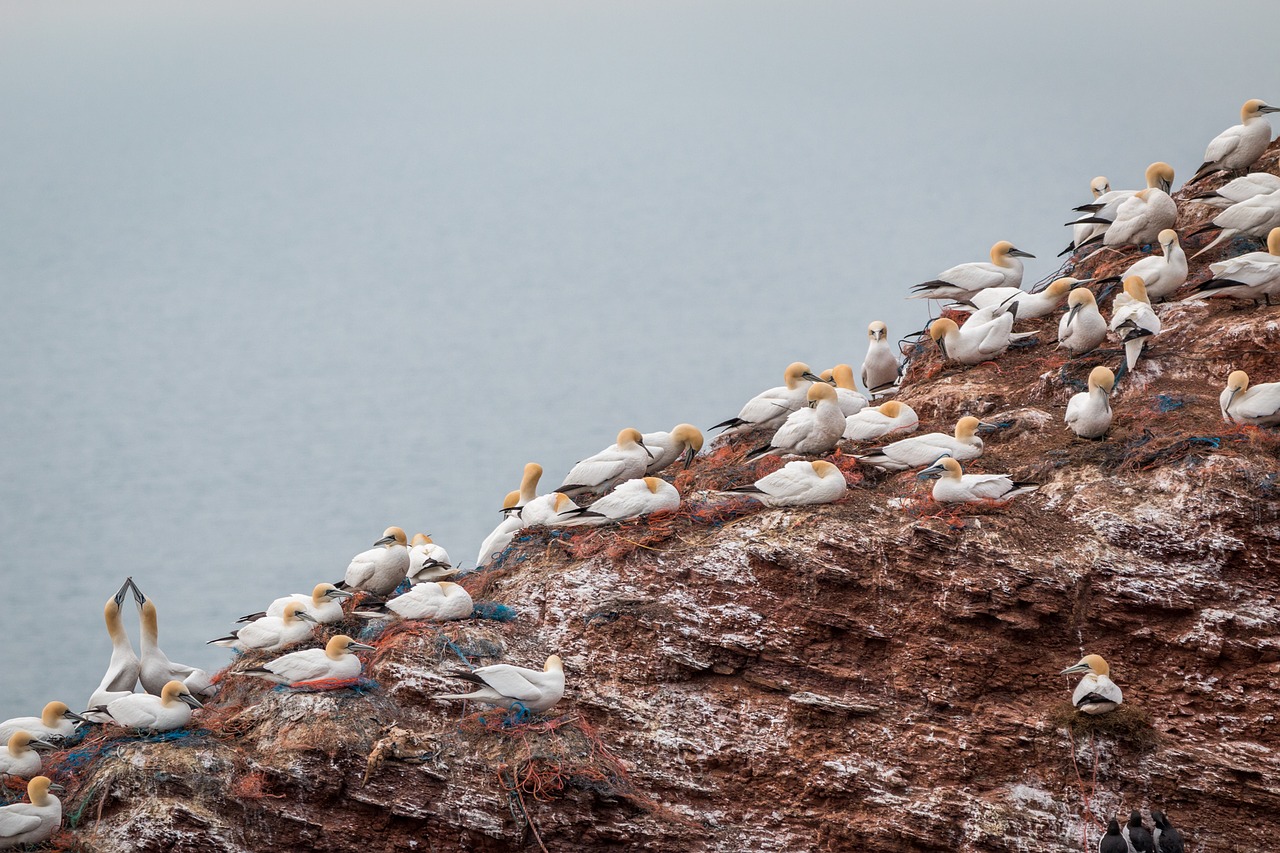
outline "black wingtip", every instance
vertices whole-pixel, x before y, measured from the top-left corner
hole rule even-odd
[[[745,423],[742,419],[735,417],[709,427],[710,430],[728,428],[739,426]]]
[[[264,611],[247,615],[236,620],[237,623],[246,623],[255,621],[261,618],[265,618],[268,614]]]
[[[751,485],[740,486],[727,489],[725,491],[734,493],[757,494],[763,494],[763,490],[762,490],[753,484]]]

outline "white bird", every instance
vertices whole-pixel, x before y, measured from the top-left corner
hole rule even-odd
[[[360,643],[345,635],[336,635],[329,640],[324,648],[315,648],[285,654],[261,666],[243,670],[236,673],[256,676],[278,683],[292,686],[300,683],[319,680],[347,680],[357,678],[362,670],[362,662],[353,652],[360,650],[375,650],[373,646]]]
[[[857,391],[852,367],[847,364],[839,364],[834,367],[824,371],[819,375],[823,381],[834,385],[839,406],[843,415],[847,416],[855,414],[865,408],[868,404],[868,399]]]
[[[384,618],[395,616],[407,620],[449,621],[468,618],[473,612],[473,601],[466,589],[456,583],[443,581],[417,583],[410,590],[380,605],[372,607],[367,603],[355,614],[363,618]]]
[[[842,438],[846,423],[838,401],[836,389],[824,383],[813,383],[807,393],[807,406],[792,413],[772,437],[769,443],[748,453],[746,458],[751,459],[772,454],[778,455],[791,454],[819,455],[831,452]]]
[[[1080,288],[1072,291],[1068,299],[1069,310],[1060,320],[1058,330],[1058,346],[1067,348],[1073,356],[1078,356],[1096,349],[1105,340],[1107,333],[1107,325],[1099,310],[1093,293],[1086,288]]]
[[[978,309],[994,309],[1000,307],[1012,307],[1015,320],[1037,319],[1046,316],[1058,308],[1073,288],[1083,281],[1068,277],[1064,277],[1056,280],[1041,291],[1033,293],[1016,288],[988,288],[974,294],[966,303]]]
[[[506,708],[510,708],[517,704],[531,712],[543,712],[554,706],[563,696],[565,684],[562,660],[556,655],[551,655],[547,660],[542,672],[506,664],[499,664],[481,667],[469,672],[457,672],[451,676],[479,685],[479,689],[467,694],[436,695],[436,700],[471,700]]]
[[[1103,238],[1103,244],[1109,247],[1153,243],[1162,230],[1172,228],[1177,218],[1177,205],[1168,193],[1157,188],[1148,188],[1139,191],[1118,206],[1115,218],[1107,228]]]
[[[552,526],[559,526],[565,524],[565,514],[573,510],[582,509],[571,498],[560,492],[556,492],[540,496],[520,509],[521,528],[528,528]]]
[[[901,471],[932,464],[945,454],[964,461],[977,458],[983,454],[984,442],[975,434],[979,428],[995,428],[972,416],[964,416],[957,421],[953,435],[936,432],[905,438],[865,454],[855,454],[855,458],[864,464],[892,471]]]
[[[158,696],[167,683],[174,680],[181,681],[195,696],[210,696],[216,693],[216,688],[207,672],[201,669],[171,661],[158,645],[158,618],[155,604],[130,580],[140,619],[140,667],[139,680],[145,692]]]
[[[1124,279],[1124,294],[1118,294],[1113,304],[1113,315],[1108,329],[1125,345],[1127,370],[1133,370],[1149,340],[1161,332],[1161,321],[1154,311],[1146,295],[1145,286],[1140,277],[1133,276]]]
[[[1280,296],[1280,227],[1272,229],[1267,238],[1268,251],[1249,253],[1208,265],[1214,276],[1200,285],[1183,302],[1215,297],[1231,297],[1258,301],[1264,298],[1269,306],[1272,296]]]
[[[797,460],[788,463],[776,471],[758,480],[753,485],[734,488],[726,491],[748,494],[755,497],[767,506],[774,507],[814,505],[833,502],[843,497],[847,490],[847,483],[843,474],[837,466],[824,460],[812,461]]]
[[[256,650],[273,651],[310,638],[317,620],[308,613],[304,604],[294,601],[286,605],[281,616],[265,616],[246,625],[229,636],[209,641],[210,644],[242,651]]]
[[[646,447],[641,433],[637,429],[628,428],[620,431],[614,445],[577,463],[568,473],[557,491],[566,494],[581,491],[591,491],[604,492],[621,482],[645,475],[648,466],[654,459],[653,455]]]
[[[1188,261],[1175,230],[1170,228],[1161,231],[1157,239],[1162,251],[1162,256],[1148,256],[1140,259],[1131,265],[1119,276],[1102,279],[1100,283],[1121,281],[1126,278],[1137,276],[1143,279],[1149,299],[1158,301],[1172,294],[1186,283],[1188,275]]]
[[[1035,491],[1040,486],[1029,482],[1017,482],[1007,475],[990,474],[986,475],[964,474],[961,466],[956,459],[947,456],[938,460],[934,465],[918,474],[917,479],[936,479],[932,491],[933,500],[939,503],[964,503],[981,501],[1008,502],[1019,495]]]
[[[410,544],[410,563],[407,575],[412,583],[441,580],[455,576],[460,570],[453,568],[447,551],[442,547],[434,543],[429,534],[416,533]]]
[[[1267,383],[1250,386],[1248,374],[1243,370],[1232,371],[1229,376],[1226,387],[1220,395],[1220,406],[1224,421],[1234,421],[1238,423],[1266,426],[1280,424],[1280,383]]]
[[[1109,665],[1100,655],[1090,654],[1081,659],[1078,663],[1063,670],[1061,674],[1086,673],[1077,686],[1073,694],[1072,701],[1077,710],[1090,715],[1096,715],[1112,711],[1122,703],[1123,699],[1121,690],[1109,677]]]
[[[11,775],[29,779],[41,772],[42,760],[37,750],[53,750],[57,748],[55,744],[36,737],[24,730],[14,732],[8,739],[6,749],[0,753],[0,775]]]
[[[1108,430],[1112,420],[1112,412],[1108,398],[1115,381],[1113,371],[1103,366],[1098,366],[1091,371],[1088,378],[1088,391],[1074,394],[1069,400],[1065,415],[1065,423],[1076,435],[1085,438],[1101,438]]]
[[[1254,172],[1237,178],[1215,190],[1193,196],[1192,200],[1198,203],[1219,208],[1225,208],[1258,195],[1264,195],[1280,189],[1280,176],[1264,172]]]
[[[1073,238],[1071,242],[1059,255],[1060,256],[1068,254],[1096,237],[1100,236],[1107,225],[1093,222],[1086,222],[1073,225]],[[1108,179],[1104,176],[1096,176],[1090,183],[1090,188],[1093,199],[1096,203],[1104,195],[1111,191]]]
[[[1106,236],[1114,222],[1119,215],[1120,207],[1134,198],[1141,190],[1113,190],[1105,193],[1093,203],[1076,208],[1077,211],[1084,211],[1088,214],[1066,224],[1074,226],[1091,223],[1098,225],[1103,229],[1084,242],[1074,244],[1077,250],[1088,244],[1105,242]],[[1170,192],[1175,175],[1173,168],[1165,162],[1155,162],[1148,166],[1145,173],[1147,190],[1155,190],[1166,195]],[[1139,208],[1131,208],[1135,213]]]
[[[726,428],[726,434],[739,429],[770,426],[777,428],[790,413],[803,406],[810,383],[822,381],[807,365],[801,362],[796,362],[789,365],[784,372],[784,385],[772,388],[760,393],[744,404],[738,416],[714,425],[711,429]]]
[[[1260,99],[1250,99],[1241,107],[1241,124],[1230,127],[1214,138],[1207,147],[1204,161],[1191,179],[1192,183],[1216,171],[1232,171],[1248,168],[1262,155],[1271,141],[1272,130],[1264,115],[1279,112],[1280,108],[1270,106]]]
[[[157,732],[171,731],[186,726],[191,719],[192,709],[204,707],[181,681],[173,680],[165,684],[158,695],[134,694],[114,700],[105,707],[105,712],[117,724],[126,728],[151,730]]]
[[[11,718],[0,723],[0,742],[6,742],[16,731],[25,731],[41,739],[45,739],[56,736],[66,738],[74,734],[77,722],[85,722],[84,717],[69,710],[68,706],[60,701],[51,701],[44,706],[40,717],[31,716]]]
[[[899,360],[887,338],[888,332],[886,324],[881,321],[875,321],[868,325],[868,350],[861,367],[861,380],[868,393],[874,396],[892,389],[897,383],[900,373]]]
[[[401,528],[392,526],[386,529],[382,538],[375,542],[373,548],[360,553],[353,557],[345,572],[344,583],[346,589],[363,590],[379,596],[390,595],[406,577],[409,566],[409,556],[406,534]]]
[[[993,317],[990,313],[998,309],[981,309],[971,314],[962,327],[949,318],[940,318],[931,323],[928,332],[930,338],[937,343],[945,360],[953,360],[970,365],[982,363],[1004,353],[1012,342],[1031,336],[1035,333],[1012,333],[1012,327],[1016,319],[1012,312],[1004,311]]]
[[[64,788],[44,776],[36,776],[27,783],[28,802],[19,802],[0,808],[0,848],[8,848],[41,842],[47,839],[61,826],[62,808],[60,800],[49,792],[54,791],[62,792]]]
[[[1262,237],[1280,225],[1280,189],[1264,195],[1257,195],[1232,205],[1217,215],[1208,223],[1196,230],[1193,234],[1199,234],[1216,228],[1221,230],[1217,237],[1194,255],[1193,258],[1204,254],[1223,241],[1240,234],[1255,237]]]
[[[91,696],[86,706],[92,708],[133,693],[140,673],[140,662],[131,644],[120,615],[120,608],[130,588],[131,579],[127,579],[114,596],[108,599],[104,607],[104,618],[113,649],[108,667],[100,683]],[[85,718],[93,722],[107,722],[102,718],[88,713]]]
[[[611,492],[591,505],[589,509],[570,510],[564,516],[566,522],[585,525],[598,525],[637,518],[661,511],[673,511],[679,508],[681,497],[675,486],[659,478],[651,476],[622,483]]]
[[[477,557],[477,568],[483,568],[504,551],[514,539],[516,533],[524,526],[519,513],[520,492],[512,491],[504,498],[503,505],[504,518],[483,541]]]
[[[647,464],[646,473],[652,475],[664,470],[678,459],[683,458],[683,469],[689,468],[697,454],[701,451],[704,441],[702,433],[694,425],[683,423],[676,426],[669,432],[656,432],[643,434],[644,445],[653,455],[653,459]]]
[[[847,417],[843,440],[862,441],[869,441],[897,432],[908,433],[914,431],[918,425],[918,415],[909,405],[892,399],[876,407],[870,407],[854,415]]]
[[[275,617],[283,616],[285,607],[291,603],[299,603],[304,605],[308,614],[318,624],[328,624],[342,620],[345,615],[342,606],[342,599],[351,598],[354,594],[343,590],[330,583],[318,583],[310,594],[293,594],[274,599],[266,610],[244,616],[237,620],[238,623],[249,623],[268,616]]]
[[[935,279],[914,286],[912,295],[906,298],[917,299],[921,298],[966,300],[979,290],[991,287],[1020,287],[1024,269],[1021,259],[1036,257],[1016,248],[1009,241],[1000,241],[993,245],[990,251],[991,261],[960,264],[941,273]]]

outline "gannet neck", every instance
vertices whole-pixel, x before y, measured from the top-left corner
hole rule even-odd
[[[128,645],[129,641],[121,618],[120,607],[113,598],[108,600],[104,608],[104,617],[108,634],[113,643],[113,647],[118,648],[122,645]]]
[[[29,799],[32,805],[39,807],[43,807],[49,805],[50,798],[48,792],[53,780],[43,776],[36,776],[28,782],[27,790]]]
[[[784,372],[784,380],[786,387],[790,390],[796,390],[804,376],[811,373],[809,366],[801,362],[796,362],[789,365]]]
[[[1056,280],[1047,287],[1045,292],[1056,299],[1070,292],[1074,286],[1078,283],[1076,279],[1068,277],[1064,277]]]
[[[837,388],[854,391],[856,391],[856,387],[854,379],[854,372],[852,366],[847,364],[838,364],[832,369],[833,375]]]
[[[955,438],[960,441],[968,441],[972,439],[980,423],[979,419],[973,416],[964,416],[957,422],[954,433]]]
[[[568,509],[571,502],[571,499],[565,494],[558,492],[554,494],[553,512],[557,514]]]
[[[543,471],[542,467],[536,463],[530,462],[525,465],[519,493],[519,501],[521,505],[526,504],[535,498],[537,486]]]
[[[155,647],[158,643],[158,624],[156,607],[149,597],[144,600],[140,613],[140,642],[143,647]]]

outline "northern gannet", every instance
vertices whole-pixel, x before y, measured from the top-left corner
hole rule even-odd
[[[881,321],[875,321],[868,325],[868,350],[861,368],[861,380],[868,393],[873,396],[893,389],[900,376],[899,360],[887,338],[887,325]]]
[[[17,731],[25,731],[41,739],[57,736],[65,738],[71,736],[75,731],[78,722],[86,722],[84,717],[69,710],[68,706],[60,701],[51,701],[44,706],[40,717],[31,716],[11,718],[0,723],[0,742],[6,742]]]
[[[784,372],[784,385],[768,389],[749,400],[742,408],[738,416],[714,425],[710,429],[727,428],[725,433],[742,428],[780,426],[790,413],[800,408],[804,404],[810,383],[822,381],[805,363],[796,362],[789,365]]]
[[[410,543],[410,564],[407,574],[412,583],[442,580],[456,575],[460,571],[452,566],[448,553],[444,548],[434,543],[429,534],[417,533]]]
[[[514,539],[516,533],[524,526],[519,513],[519,491],[512,491],[505,497],[503,504],[504,518],[483,541],[477,557],[477,568],[482,568],[504,551]]]
[[[1088,378],[1088,391],[1074,394],[1069,400],[1065,415],[1065,424],[1078,436],[1091,439],[1103,437],[1111,425],[1112,413],[1108,398],[1115,381],[1113,371],[1103,366],[1098,366],[1091,371]]]
[[[203,707],[186,685],[176,680],[171,680],[162,687],[159,695],[135,694],[115,700],[105,706],[105,713],[116,723],[124,728],[143,729],[159,732],[175,730],[186,726],[194,709]]]
[[[1093,293],[1086,288],[1080,288],[1072,291],[1068,299],[1068,312],[1060,319],[1058,331],[1058,346],[1067,348],[1073,356],[1078,356],[1096,349],[1105,340],[1107,333],[1107,325],[1099,310]]]
[[[1264,172],[1257,172],[1244,175],[1215,190],[1193,196],[1192,201],[1214,207],[1224,208],[1258,195],[1264,195],[1280,189],[1280,176]]]
[[[1136,193],[1117,207],[1115,218],[1107,228],[1102,239],[1105,246],[1139,245],[1154,242],[1162,230],[1172,228],[1177,218],[1176,204],[1168,193],[1157,188],[1147,188]]]
[[[1016,306],[1014,313],[1016,319],[1037,319],[1052,313],[1081,281],[1070,277],[1064,277],[1056,280],[1041,291],[1033,293],[1016,288],[991,288],[979,291],[966,301],[977,309]]]
[[[620,431],[614,445],[577,463],[568,473],[557,491],[566,494],[582,491],[606,492],[620,482],[644,476],[654,456],[646,447],[641,433],[632,427]]]
[[[381,596],[390,595],[405,578],[409,567],[409,556],[406,533],[400,528],[392,526],[384,531],[383,537],[374,543],[374,548],[360,553],[353,557],[345,573],[344,584],[347,589],[362,590]]]
[[[1004,353],[1008,348],[1011,342],[1033,336],[1035,333],[1012,333],[1015,317],[1013,309],[991,316],[994,309],[982,309],[971,314],[962,328],[949,318],[940,318],[931,323],[928,331],[929,337],[937,343],[945,360],[953,360],[970,365],[982,363]]]
[[[1264,195],[1258,195],[1232,205],[1213,218],[1210,223],[1202,226],[1193,233],[1198,234],[1217,228],[1221,230],[1219,235],[1192,257],[1197,257],[1205,253],[1223,241],[1239,234],[1255,237],[1262,237],[1280,225],[1280,189]]]
[[[534,527],[557,526],[565,523],[564,515],[572,510],[582,509],[571,498],[560,492],[554,492],[547,495],[543,495],[523,506],[520,513],[521,527]]]
[[[467,694],[436,695],[436,700],[471,700],[506,708],[510,708],[517,704],[531,712],[541,712],[550,709],[562,698],[565,686],[562,660],[553,654],[547,660],[542,672],[506,664],[499,664],[481,667],[469,672],[456,672],[451,676],[479,685],[479,689]]]
[[[852,367],[847,364],[839,364],[820,375],[823,380],[835,386],[837,401],[843,416],[849,416],[855,414],[865,408],[868,404],[868,399],[857,391]]]
[[[1247,168],[1259,158],[1271,142],[1271,128],[1264,116],[1280,110],[1258,99],[1250,99],[1241,107],[1241,124],[1230,127],[1212,140],[1207,147],[1204,161],[1191,179],[1192,183],[1216,171],[1233,171]]]
[[[919,284],[911,288],[914,292],[909,298],[949,299],[966,300],[978,291],[990,287],[1020,287],[1024,270],[1021,258],[1034,258],[1035,256],[1016,248],[1009,241],[1000,241],[993,245],[990,251],[991,262],[974,262],[957,265],[939,274],[936,279]]]
[[[1159,853],[1185,853],[1184,840],[1181,833],[1174,827],[1163,812],[1154,810],[1150,813],[1156,829],[1153,832],[1153,840]]]
[[[964,474],[960,463],[952,456],[945,456],[917,475],[917,479],[936,479],[932,491],[932,498],[939,503],[963,503],[983,501],[1007,502],[1022,494],[1032,492],[1039,488],[1038,484],[1027,482],[1018,482],[1006,475],[989,474],[985,475]]]
[[[958,420],[954,430],[954,435],[936,432],[905,438],[868,453],[854,456],[864,464],[892,471],[902,471],[933,464],[944,454],[963,461],[975,459],[982,455],[984,445],[982,440],[976,433],[980,427],[993,428],[988,424],[984,424],[974,416],[964,416]]]
[[[393,616],[408,620],[450,621],[468,618],[473,612],[473,601],[466,589],[456,583],[443,581],[417,583],[410,590],[380,605],[371,606],[367,603],[354,613],[362,618],[385,618]]]
[[[1220,395],[1220,406],[1224,421],[1265,426],[1280,424],[1280,383],[1266,383],[1250,387],[1248,373],[1238,369],[1230,374],[1225,388]]]
[[[294,601],[285,605],[281,616],[265,616],[246,625],[229,636],[209,641],[210,644],[241,651],[256,650],[273,651],[310,638],[317,620],[308,613],[304,604]]]
[[[242,670],[235,674],[252,675],[282,684],[293,685],[303,682],[319,680],[345,680],[357,678],[362,670],[362,662],[353,652],[360,650],[375,650],[373,646],[360,643],[345,635],[336,635],[330,639],[324,648],[315,648],[286,654],[258,667]]]
[[[1154,312],[1147,297],[1144,283],[1140,277],[1132,276],[1124,280],[1124,293],[1118,295],[1113,304],[1113,316],[1108,328],[1125,346],[1127,368],[1131,370],[1135,367],[1143,350],[1151,337],[1160,334],[1162,322]]]
[[[1100,236],[1106,225],[1094,222],[1084,222],[1073,225],[1073,237],[1071,243],[1058,255],[1060,256],[1068,254],[1096,237]],[[1094,202],[1098,201],[1103,195],[1111,191],[1108,179],[1104,176],[1097,176],[1090,183],[1090,189]]]
[[[1096,715],[1112,711],[1123,702],[1121,689],[1109,678],[1109,665],[1100,655],[1090,654],[1081,659],[1078,663],[1062,671],[1063,675],[1078,673],[1086,673],[1077,686],[1073,694],[1072,703],[1079,711],[1092,715]]]
[[[1118,820],[1114,817],[1109,820],[1106,832],[1101,839],[1099,845],[1099,853],[1129,853],[1129,848],[1125,839],[1122,834]]]
[[[140,636],[140,667],[139,680],[145,692],[158,696],[167,683],[172,680],[181,681],[195,696],[211,696],[217,691],[207,671],[171,661],[158,645],[158,618],[155,604],[130,580],[141,623]]]
[[[1150,256],[1140,259],[1131,265],[1121,275],[1100,280],[1104,282],[1119,282],[1132,276],[1139,276],[1144,282],[1149,299],[1158,301],[1172,294],[1186,283],[1188,272],[1188,264],[1187,257],[1180,244],[1177,232],[1170,228],[1161,231],[1157,239],[1162,251],[1162,256]]]
[[[773,436],[768,444],[751,451],[746,458],[751,459],[771,454],[781,455],[790,454],[819,455],[831,452],[842,438],[846,424],[837,397],[836,389],[824,383],[814,383],[808,390],[806,407],[793,412]]]
[[[244,616],[237,620],[238,623],[249,623],[268,616],[275,617],[283,616],[285,607],[291,603],[299,603],[304,605],[308,614],[316,623],[325,624],[341,621],[344,617],[341,599],[353,597],[352,593],[339,589],[331,583],[320,583],[315,586],[311,594],[293,594],[275,599],[266,610]]]
[[[637,518],[661,511],[672,511],[679,508],[681,497],[675,486],[656,477],[651,476],[622,483],[607,495],[594,502],[588,510],[571,510],[564,514],[565,521],[586,525],[598,525]]]
[[[0,775],[11,775],[29,779],[40,772],[43,760],[36,750],[53,750],[58,747],[53,743],[39,738],[24,730],[14,732],[8,739],[6,749],[0,753]]]
[[[751,494],[767,506],[776,507],[814,505],[833,502],[843,497],[847,490],[847,483],[841,470],[830,462],[797,460],[788,463],[778,470],[756,481],[753,485],[734,488],[727,491]]]
[[[869,441],[897,432],[909,433],[918,427],[918,415],[909,405],[893,399],[876,407],[867,408],[855,415],[847,417],[843,440]]]
[[[1143,825],[1140,811],[1132,810],[1129,820],[1122,834],[1127,841],[1131,849],[1136,853],[1155,853],[1156,849],[1152,835]]]
[[[1141,190],[1115,190],[1104,193],[1093,203],[1075,208],[1090,214],[1065,224],[1072,225],[1092,223],[1100,226],[1102,230],[1083,243],[1076,243],[1075,248],[1079,249],[1088,244],[1093,244],[1100,241],[1105,243],[1111,227],[1119,215],[1121,206],[1132,200]],[[1170,192],[1175,175],[1172,166],[1163,162],[1155,162],[1148,166],[1145,173],[1147,190],[1155,190],[1166,195]],[[1130,210],[1135,214],[1146,205],[1146,201]],[[1173,227],[1171,221],[1167,227]],[[1105,245],[1116,245],[1114,242]]]
[[[1280,226],[1268,233],[1266,252],[1252,252],[1208,265],[1214,276],[1196,287],[1192,295],[1181,301],[1189,301],[1217,297],[1229,297],[1265,301],[1270,305],[1272,296],[1280,296]]]
[[[27,790],[29,802],[19,802],[0,808],[0,848],[8,848],[37,843],[46,840],[60,827],[62,815],[61,801],[50,791],[63,792],[64,788],[44,776],[36,776],[28,781]]]
[[[653,453],[653,459],[647,463],[646,473],[652,475],[664,470],[678,459],[683,458],[683,469],[689,468],[697,454],[702,449],[704,442],[703,434],[693,425],[685,423],[676,426],[669,432],[656,432],[643,434],[644,445]]]
[[[132,693],[137,683],[140,670],[140,662],[131,644],[120,615],[120,608],[130,589],[131,579],[126,579],[115,595],[108,599],[104,606],[104,618],[113,649],[108,667],[100,683],[91,696],[86,707],[95,707]],[[102,718],[86,715],[91,722],[107,722]]]

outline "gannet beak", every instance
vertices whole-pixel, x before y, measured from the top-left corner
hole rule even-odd
[[[193,709],[199,709],[205,706],[192,695],[188,693],[180,695],[179,699]]]
[[[349,650],[367,650],[371,651],[376,650],[375,646],[365,644],[356,642],[352,642],[348,647]]]
[[[146,599],[145,595],[131,578],[127,579],[127,583],[132,589],[136,604],[140,607],[145,603]]]
[[[114,597],[114,600],[117,606],[120,607],[127,593],[132,582],[131,576],[124,582]]]
[[[1077,279],[1074,285],[1072,285],[1072,289],[1079,286],[1089,283],[1093,282],[1095,279],[1092,277],[1088,278],[1082,279]]]
[[[1064,675],[1082,672],[1086,672],[1091,670],[1090,666],[1085,663],[1079,663],[1063,670],[1060,674]]]
[[[655,459],[654,458],[653,454],[645,445],[642,439],[637,441],[637,444],[642,447],[651,460]]]
[[[1230,395],[1227,402],[1226,408],[1230,409],[1230,406],[1233,401],[1235,396],[1239,393],[1240,389],[1241,388],[1238,387],[1230,389]]]
[[[299,611],[295,614],[295,618],[316,624],[318,624],[316,619],[305,611]]]
[[[1078,304],[1072,307],[1068,315],[1067,321],[1067,325],[1069,328],[1078,312],[1081,310],[1082,305]]]
[[[1258,107],[1258,114],[1268,114],[1273,113],[1280,112],[1280,107],[1265,105],[1261,105],[1263,106]]]
[[[939,337],[936,342],[942,354],[944,360],[948,360],[949,358],[944,338]]]
[[[46,740],[40,739],[33,739],[28,744],[31,748],[39,750],[54,750],[58,749],[58,746]]]
[[[801,375],[801,377],[817,383],[824,383],[825,381],[820,377],[816,375],[811,372],[806,372]]]
[[[1036,258],[1033,254],[1028,253],[1019,249],[1014,248],[1009,251],[1008,254],[1013,257]]]
[[[326,592],[324,596],[331,598],[351,598],[354,594],[347,591],[335,588]]]
[[[373,542],[374,546],[378,546],[387,545],[392,543],[396,541],[394,536],[387,536],[377,540],[374,544]]]
[[[690,467],[694,460],[697,452],[692,445],[689,445],[684,454],[684,463],[683,468],[687,470]]]
[[[62,715],[65,719],[69,719],[84,723],[90,723],[87,719],[79,714],[78,714],[69,710]]]
[[[941,465],[936,465],[922,471],[916,475],[916,479],[922,481],[935,479],[941,476],[945,470]]]
[[[982,422],[980,421],[977,428],[977,431],[982,432],[993,432],[1001,429],[1000,425],[986,422]]]
[[[66,791],[65,787],[60,784],[56,783],[50,783],[48,790],[63,793]]]

